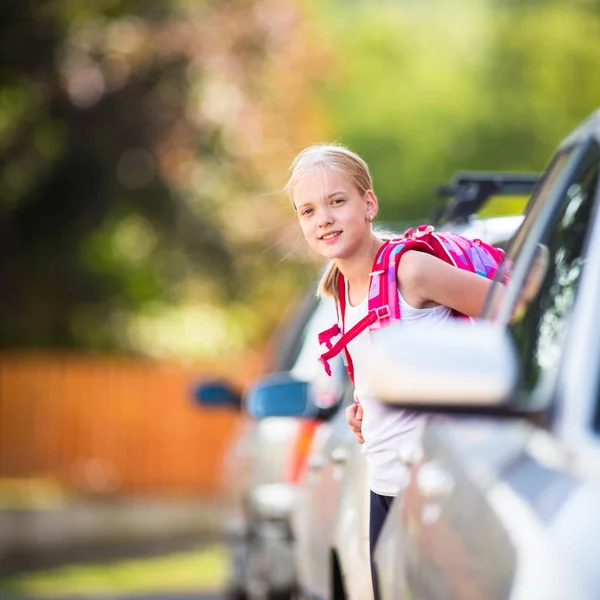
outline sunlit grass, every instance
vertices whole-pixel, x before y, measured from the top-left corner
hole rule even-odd
[[[174,593],[198,590],[214,590],[224,585],[228,568],[226,550],[220,546],[211,546],[196,551],[177,553],[158,557],[124,560],[108,564],[89,564],[56,568],[0,579],[0,598],[5,599],[26,596],[30,598],[53,598],[74,595],[160,593],[170,592]]]

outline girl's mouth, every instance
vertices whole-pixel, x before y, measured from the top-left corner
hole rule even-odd
[[[334,231],[336,232],[331,232],[324,235],[319,238],[322,241],[326,243],[330,243],[336,240],[339,235],[341,235],[341,231]]]

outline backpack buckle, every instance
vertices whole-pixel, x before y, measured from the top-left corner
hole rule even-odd
[[[388,318],[391,316],[391,312],[389,308],[389,306],[382,306],[374,309],[373,310],[376,316],[378,321],[380,321],[383,319]]]
[[[318,334],[318,341],[319,345],[325,344],[330,351],[332,347],[331,339],[336,336],[340,334],[341,332],[339,325],[336,323],[330,328]]]
[[[416,238],[420,238],[425,236],[433,232],[434,231],[434,227],[430,225],[420,225],[414,233],[414,237]]]

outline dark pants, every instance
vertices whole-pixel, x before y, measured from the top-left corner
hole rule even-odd
[[[369,527],[370,549],[371,575],[375,600],[380,600],[378,582],[374,564],[374,550],[387,514],[394,497],[380,495],[370,491],[370,522]]]

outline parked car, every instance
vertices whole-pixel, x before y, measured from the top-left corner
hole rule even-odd
[[[295,567],[291,547],[290,513],[294,502],[295,484],[302,470],[316,422],[291,417],[258,420],[243,418],[225,457],[223,468],[225,499],[228,507],[226,532],[232,559],[231,579],[227,587],[227,597],[237,600],[289,600],[293,596],[296,585]],[[336,319],[333,301],[318,301],[312,289],[302,304],[279,329],[272,353],[274,358],[269,370],[277,377],[287,374],[301,381],[310,382],[317,395],[316,401],[324,414],[337,402],[345,384],[346,375],[341,359],[332,363],[333,377],[327,377],[317,361],[320,351],[316,335]],[[241,393],[223,381],[204,381],[194,389],[196,400],[202,405],[228,405],[238,410],[245,403]]]
[[[369,492],[366,465],[358,444],[347,424],[344,409],[330,415],[317,430],[312,442],[305,473],[299,483],[291,522],[295,543],[294,550],[299,588],[302,597],[341,600],[368,600],[373,597],[369,561]],[[313,391],[305,384],[290,377],[285,380],[268,378],[256,382],[251,394],[249,408],[255,417],[266,417],[280,414],[315,415],[315,408],[311,409]],[[461,211],[461,217],[453,221],[447,220],[440,227],[459,231],[471,237],[479,237],[497,245],[503,245],[510,239],[521,222],[522,217],[501,217],[493,219],[480,219],[463,211],[459,202],[454,201],[455,210]],[[506,191],[501,182],[513,182],[521,177],[513,174],[486,174],[472,173],[468,185],[470,194],[491,179],[495,185],[486,189],[500,195]],[[352,403],[352,387],[349,386],[340,403],[341,409]],[[531,190],[537,181],[538,176],[528,176],[527,188],[521,187],[521,193]],[[467,174],[461,174],[461,182],[467,182]]]
[[[394,404],[435,412],[429,419],[420,448],[399,449],[412,474],[406,494],[396,502],[382,532],[376,555],[384,599],[421,598],[436,599],[505,598],[594,600],[600,597],[600,573],[595,562],[600,550],[600,312],[600,271],[595,263],[600,255],[600,112],[596,113],[567,137],[552,160],[530,202],[525,219],[509,253],[514,275],[506,290],[493,290],[487,311],[494,322],[473,328],[457,322],[453,330],[430,332],[419,340],[416,329],[401,345],[410,345],[411,353],[396,352],[393,364],[386,364],[383,356],[400,349],[385,334],[377,341],[380,372],[373,372],[374,379],[386,384],[378,393]],[[403,376],[409,372],[425,384],[412,387]]]

